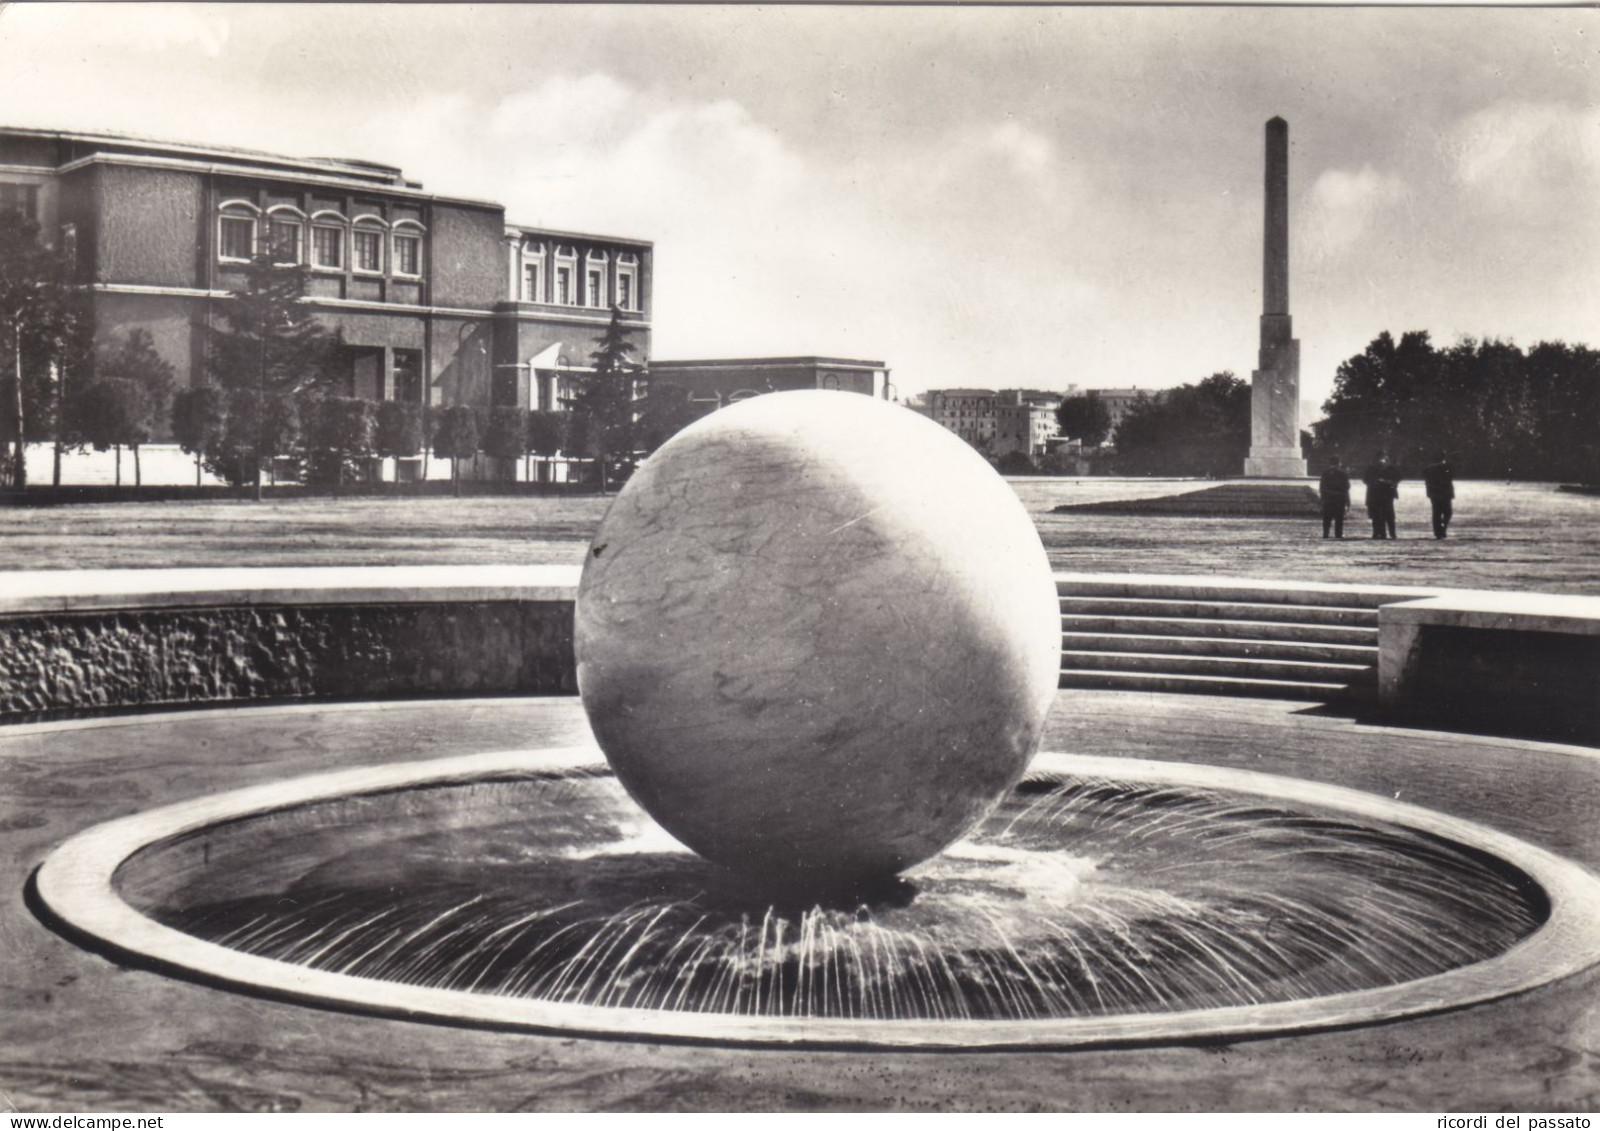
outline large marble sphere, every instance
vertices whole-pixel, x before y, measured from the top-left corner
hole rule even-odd
[[[672,836],[709,859],[778,884],[821,887],[893,874],[933,855],[968,831],[1019,778],[1036,749],[1059,678],[1059,607],[1052,573],[1034,526],[1014,492],[975,451],[948,430],[905,408],[851,392],[803,391],[758,396],[712,414],[682,431],[647,460],[612,504],[587,555],[577,602],[575,639],[581,697],[600,746],[624,787]]]

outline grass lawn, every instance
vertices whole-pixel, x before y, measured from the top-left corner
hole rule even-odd
[[[1432,585],[1600,594],[1600,497],[1559,492],[1553,484],[1459,483],[1452,537],[1440,543],[1431,538],[1427,503],[1418,484],[1403,484],[1398,509],[1399,542],[1373,542],[1359,503],[1353,507],[1345,541],[1322,541],[1317,521],[1141,517],[1049,513],[1059,503],[1154,497],[1207,486],[1197,482],[1037,478],[1011,481],[1035,520],[1052,562],[1059,570],[1200,574],[1377,584]],[[533,563],[577,563],[610,498],[300,499],[259,503],[226,501],[100,504],[0,509],[0,539],[6,569],[140,568],[221,566]]]

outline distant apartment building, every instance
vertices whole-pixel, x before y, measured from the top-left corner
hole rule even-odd
[[[1032,459],[1040,458],[1048,451],[1050,439],[1058,434],[1059,428],[1057,413],[1062,399],[1060,394],[1037,390],[1000,390],[997,396],[995,411],[995,439],[991,455],[999,456],[1018,451]]]
[[[928,415],[986,454],[997,457],[1016,451],[1035,459],[1046,452],[1049,438],[1057,433],[1056,411],[1061,403],[1061,394],[1047,390],[1027,389],[1008,389],[998,390],[957,388],[928,391],[926,402]]]
[[[997,393],[993,390],[972,388],[932,389],[927,394],[928,413],[931,419],[952,431],[979,450],[988,451],[994,442],[996,430],[995,407]]]

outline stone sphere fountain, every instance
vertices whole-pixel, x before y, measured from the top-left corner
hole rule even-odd
[[[581,696],[598,742],[626,790],[673,836],[712,861],[782,884],[817,890],[896,873],[929,857],[967,833],[1019,779],[1035,752],[1058,679],[1060,646],[1055,582],[1035,528],[1015,494],[975,451],[948,430],[898,406],[854,394],[816,391],[762,395],[713,414],[680,433],[648,460],[608,510],[585,564],[577,605],[575,640]]]
[[[648,460],[612,506],[587,554],[574,620],[581,698],[599,747],[518,750],[334,772],[184,801],[92,828],[61,845],[36,873],[38,904],[67,934],[133,962],[257,993],[414,1020],[659,1039],[913,1048],[997,1048],[1206,1039],[1359,1024],[1481,1001],[1537,986],[1600,960],[1600,882],[1576,865],[1500,832],[1381,796],[1240,770],[1036,751],[1058,680],[1059,620],[1053,580],[1032,525],[1012,491],[962,441],[904,409],[850,393],[763,395],[692,425]]]

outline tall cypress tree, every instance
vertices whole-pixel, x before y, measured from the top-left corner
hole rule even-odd
[[[254,435],[230,435],[228,446],[240,451],[250,450],[256,498],[261,498],[261,462],[278,453],[273,437],[282,431],[263,428],[264,421],[292,415],[286,402],[305,392],[326,388],[333,380],[333,365],[342,337],[327,330],[303,301],[308,273],[304,266],[277,264],[270,253],[262,253],[248,265],[242,285],[220,309],[225,326],[211,328],[209,366],[214,381],[230,392],[230,421],[253,430]]]

